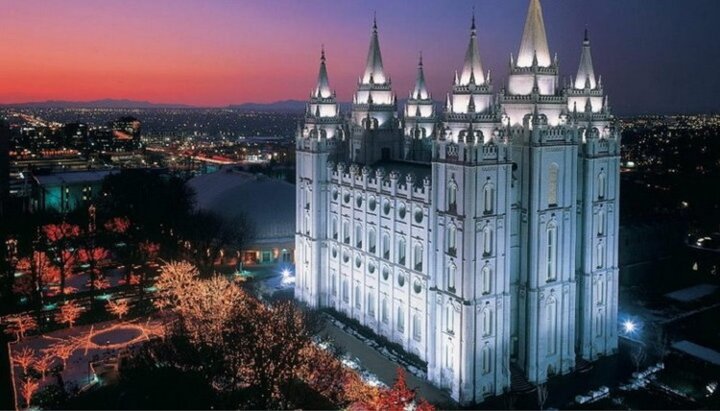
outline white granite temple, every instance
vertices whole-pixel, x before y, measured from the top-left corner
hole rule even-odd
[[[618,266],[618,223],[620,132],[614,121],[600,77],[594,72],[587,32],[580,45],[580,65],[572,80],[561,84],[557,58],[552,56],[547,42],[540,0],[531,0],[518,53],[510,58],[507,86],[497,90],[482,65],[473,16],[464,62],[439,113],[425,84],[422,59],[417,64],[417,81],[400,112],[390,79],[383,66],[377,24],[373,24],[366,66],[360,75],[349,115],[341,112],[329,82],[324,51],[321,57],[319,75],[297,137],[296,298],[313,307],[333,307],[423,358],[428,364],[428,379],[462,403],[475,403],[510,390],[511,373],[518,373],[532,383],[542,383],[553,375],[573,372],[579,365],[617,351]]]

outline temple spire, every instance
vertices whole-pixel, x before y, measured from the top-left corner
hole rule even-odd
[[[531,67],[533,64],[533,59],[537,59],[537,65],[540,67],[550,67],[551,61],[544,24],[540,0],[530,0],[529,6],[520,48],[517,59],[517,67]]]
[[[591,89],[595,89],[597,84],[592,61],[590,45],[587,28],[585,30],[581,56],[578,71],[575,79],[574,86],[575,89],[583,89],[587,88]]]
[[[379,43],[376,16],[373,17],[373,22],[371,39],[367,57],[366,67],[361,81],[366,84],[371,83],[382,84],[386,84],[386,77],[384,72],[382,60]]]
[[[332,92],[329,85],[328,75],[327,72],[324,45],[321,48],[321,52],[320,67],[318,77],[317,84],[314,90],[313,89],[312,97],[319,98],[328,98],[332,96]]]
[[[429,97],[425,81],[423,69],[422,52],[419,56],[418,68],[415,86],[412,93],[411,97],[414,99],[428,99]]]
[[[470,39],[466,53],[463,69],[460,78],[459,84],[465,86],[471,84],[481,85],[485,83],[485,78],[483,72],[478,49],[474,9],[473,8]]]

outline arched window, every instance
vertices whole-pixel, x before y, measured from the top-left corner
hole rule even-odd
[[[605,245],[602,241],[597,244],[597,254],[596,258],[597,262],[596,267],[599,268],[604,268],[605,264]]]
[[[547,348],[547,352],[550,356],[556,353],[557,337],[557,303],[554,297],[549,297],[546,307],[546,324],[547,334],[546,338]]]
[[[605,321],[604,320],[604,313],[602,310],[598,310],[596,317],[595,326],[596,324],[596,336],[598,337],[602,337],[603,335],[603,330]]]
[[[356,225],[355,233],[356,247],[358,248],[362,248],[362,241],[363,239],[362,226],[359,224]]]
[[[369,291],[367,295],[367,309],[368,315],[372,316],[373,318],[375,315],[375,303],[374,299],[375,299],[373,291]]]
[[[414,254],[414,269],[417,271],[422,271],[423,267],[423,248],[421,244],[419,243],[415,243],[413,254]]]
[[[389,320],[388,302],[386,297],[384,297],[382,301],[381,314],[381,318],[383,323],[388,324]]]
[[[453,213],[457,213],[457,185],[453,179],[448,184],[447,194],[448,212]]]
[[[605,296],[605,283],[602,277],[600,278],[599,278],[596,284],[596,301],[598,305],[602,305],[604,304]]]
[[[487,374],[491,372],[492,368],[492,356],[491,349],[489,345],[485,345],[482,349],[482,370],[483,374]]]
[[[597,218],[597,224],[598,222],[597,231],[597,235],[602,237],[605,233],[605,227],[606,223],[605,212],[602,208],[598,211]]]
[[[348,283],[346,279],[343,279],[342,282],[342,298],[345,303],[348,303],[349,301],[349,287]]]
[[[482,281],[482,293],[483,295],[490,294],[491,292],[491,271],[490,267],[486,265],[482,269],[481,273]]]
[[[455,264],[451,263],[448,267],[447,272],[447,285],[448,291],[453,292],[455,292],[456,276],[456,268]]]
[[[548,225],[546,236],[546,281],[552,281],[556,280],[557,266],[557,228],[553,222]]]
[[[330,278],[331,288],[331,293],[334,297],[335,296],[337,295],[336,284],[336,275],[333,273]]]
[[[335,240],[339,239],[338,238],[338,222],[336,217],[333,217],[332,220],[331,224],[332,230],[331,228],[332,234],[332,238]]]
[[[483,230],[483,255],[488,256],[492,255],[493,249],[493,232],[491,227],[487,226]]]
[[[388,233],[383,233],[382,242],[382,246],[383,258],[389,260],[390,256],[390,238]]]
[[[398,242],[398,246],[397,263],[401,265],[405,265],[406,259],[406,241],[402,238],[400,238]]]
[[[398,332],[404,332],[404,311],[402,305],[398,305],[397,310],[396,324],[397,326],[396,328]]]
[[[417,341],[421,341],[422,333],[422,327],[420,317],[417,313],[413,313],[413,339]]]
[[[304,218],[305,229],[306,235],[310,236],[310,217],[307,215],[305,215]]]
[[[453,368],[454,358],[454,351],[452,341],[450,340],[451,341],[447,341],[446,345],[445,356],[445,364],[446,368],[451,369]]]
[[[485,337],[492,335],[492,312],[490,308],[485,308],[482,312],[482,335]]]
[[[373,228],[369,228],[368,231],[368,250],[371,254],[376,252],[376,238],[375,231]]]
[[[452,333],[454,332],[454,309],[451,304],[447,303],[445,310],[445,318],[446,328],[447,332]]]
[[[556,163],[552,163],[549,168],[548,175],[548,183],[547,196],[548,206],[551,207],[557,206],[558,202],[558,181],[559,167]]]
[[[606,196],[607,185],[606,180],[606,176],[603,170],[601,169],[600,173],[598,175],[597,180],[598,200],[603,200]]]
[[[343,236],[344,240],[343,240],[345,244],[350,244],[350,223],[347,221],[343,221]]]
[[[484,188],[484,214],[493,214],[495,192],[494,187],[489,181]]]
[[[360,286],[361,285],[357,284],[355,285],[354,294],[355,308],[360,309],[361,309],[361,293]]]
[[[447,229],[447,251],[449,255],[453,256],[457,256],[457,247],[456,243],[457,239],[456,227],[451,222]]]

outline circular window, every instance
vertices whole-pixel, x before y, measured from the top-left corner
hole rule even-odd
[[[333,247],[331,253],[333,258],[337,258],[338,251],[337,248]]]
[[[406,205],[403,203],[401,203],[399,207],[398,214],[400,219],[404,219],[406,216],[407,212]]]
[[[405,279],[403,274],[401,273],[399,273],[397,279],[398,285],[399,287],[403,287],[405,282]]]
[[[390,213],[390,208],[391,208],[389,200],[388,201],[387,199],[383,201],[383,212],[386,216],[387,215]]]
[[[362,258],[358,255],[355,260],[355,264],[357,268],[360,268],[362,264]]]
[[[384,266],[382,272],[382,276],[384,280],[388,280],[389,276],[389,268],[386,266]]]
[[[337,200],[339,195],[337,188],[333,188],[332,192],[332,196],[333,200]]]
[[[413,284],[413,289],[416,294],[419,294],[422,290],[422,284],[419,279],[415,279],[414,283]]]
[[[348,253],[346,252],[344,252],[343,255],[343,262],[347,263],[348,262],[349,262],[350,257]]]
[[[423,210],[420,208],[416,208],[414,214],[414,218],[417,224],[418,223],[422,223],[424,217],[423,214]]]
[[[371,211],[375,211],[377,203],[376,204],[376,200],[374,196],[371,196],[368,201],[368,206]]]
[[[349,192],[346,192],[344,195],[343,200],[345,203],[349,203],[350,201],[351,196]]]
[[[376,269],[375,265],[373,263],[369,263],[368,268],[368,272],[373,275]]]
[[[363,200],[362,195],[358,195],[356,199],[356,203],[357,207],[361,207],[363,203]]]

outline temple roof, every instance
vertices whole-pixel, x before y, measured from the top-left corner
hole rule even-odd
[[[366,84],[372,83],[379,84],[386,84],[386,77],[384,72],[381,53],[379,44],[376,20],[374,18],[373,23],[373,27],[370,44],[367,57],[366,67],[361,81]]]
[[[473,13],[470,39],[465,56],[464,66],[459,80],[459,84],[464,86],[472,83],[477,85],[484,84],[485,80],[480,59],[477,42],[476,35],[475,17]]]
[[[539,0],[530,0],[526,21],[517,60],[517,67],[531,67],[536,57],[538,67],[547,67],[551,66],[552,62],[548,46],[542,13],[542,8]]]
[[[588,84],[590,89],[595,89],[597,84],[592,61],[590,43],[587,30],[585,30],[585,34],[578,71],[575,79],[574,86],[575,89],[585,89]]]

